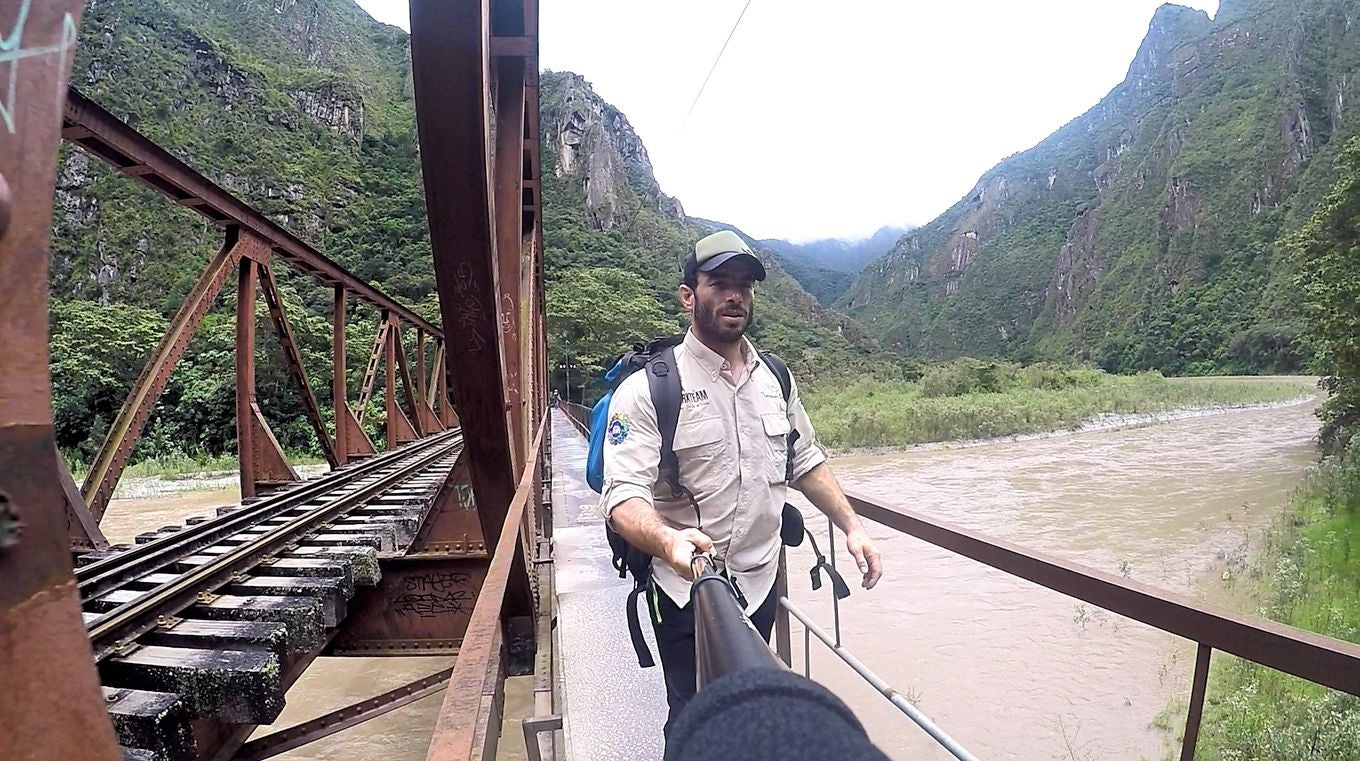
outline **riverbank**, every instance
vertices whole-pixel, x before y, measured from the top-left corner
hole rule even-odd
[[[150,458],[138,462],[125,468],[113,495],[113,499],[143,499],[191,491],[213,491],[235,486],[239,480],[239,465],[235,454]],[[327,471],[329,467],[322,458],[308,454],[291,454],[288,459],[302,478],[311,478]],[[79,468],[72,474],[76,484],[82,484],[86,476],[83,468]]]
[[[1313,394],[1313,379],[1203,378],[1169,379],[1157,374],[1114,376],[1092,370],[1026,373],[1027,369],[991,386],[997,390],[971,390],[980,386],[964,381],[949,385],[924,377],[918,382],[863,381],[843,388],[811,388],[802,393],[822,444],[838,452],[892,449],[942,442],[967,442],[1139,426],[1221,411],[1311,401]]]
[[[1357,437],[1347,451],[1317,465],[1276,523],[1248,574],[1261,580],[1254,602],[1266,618],[1352,642],[1360,642],[1360,500],[1360,441]],[[1255,759],[1284,761],[1302,758],[1334,759],[1355,758],[1360,746],[1360,698],[1333,691],[1225,654],[1216,654],[1208,691],[1198,757],[1216,759]]]

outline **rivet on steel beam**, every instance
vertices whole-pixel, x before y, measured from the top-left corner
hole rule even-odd
[[[21,519],[18,512],[5,493],[0,493],[0,550],[16,545],[21,539],[26,525]]]

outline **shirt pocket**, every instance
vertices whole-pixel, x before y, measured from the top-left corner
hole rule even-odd
[[[786,481],[788,450],[788,436],[792,429],[786,414],[779,412],[770,412],[762,414],[761,418],[769,452],[767,478],[772,483],[780,483]]]
[[[712,491],[711,484],[717,481],[727,446],[722,418],[716,416],[681,421],[677,428],[672,446],[677,455],[682,483],[696,493]]]

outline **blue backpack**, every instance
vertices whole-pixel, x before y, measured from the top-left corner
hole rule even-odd
[[[623,381],[637,371],[646,369],[651,399],[656,411],[658,431],[661,438],[659,472],[670,487],[673,497],[687,496],[698,514],[698,506],[692,494],[680,483],[678,458],[673,447],[682,398],[682,388],[673,348],[685,338],[681,334],[638,345],[627,351],[605,375],[606,392],[591,410],[587,474],[587,482],[595,492],[602,492],[604,481],[603,449],[609,426],[609,409],[613,393]],[[637,600],[645,591],[651,575],[651,556],[631,545],[605,522],[605,534],[613,555],[613,566],[622,579],[632,574],[635,586],[628,597],[626,612],[631,639],[641,667],[646,668],[655,665],[642,633],[637,610]],[[760,352],[761,357],[776,375],[786,403],[791,396],[791,378],[786,364],[773,352]],[[791,471],[795,443],[799,434],[796,430],[789,433],[786,473]]]

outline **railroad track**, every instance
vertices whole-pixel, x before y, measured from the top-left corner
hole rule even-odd
[[[76,575],[84,617],[109,709],[126,758],[141,761],[184,761],[200,758],[198,748],[215,749],[242,741],[254,725],[271,723],[283,708],[286,688],[324,648],[346,616],[346,605],[358,587],[375,586],[380,579],[379,558],[401,555],[416,534],[463,445],[461,432],[455,429],[366,460],[244,506],[219,509],[218,517],[194,519],[137,537],[137,544],[78,556]]]

